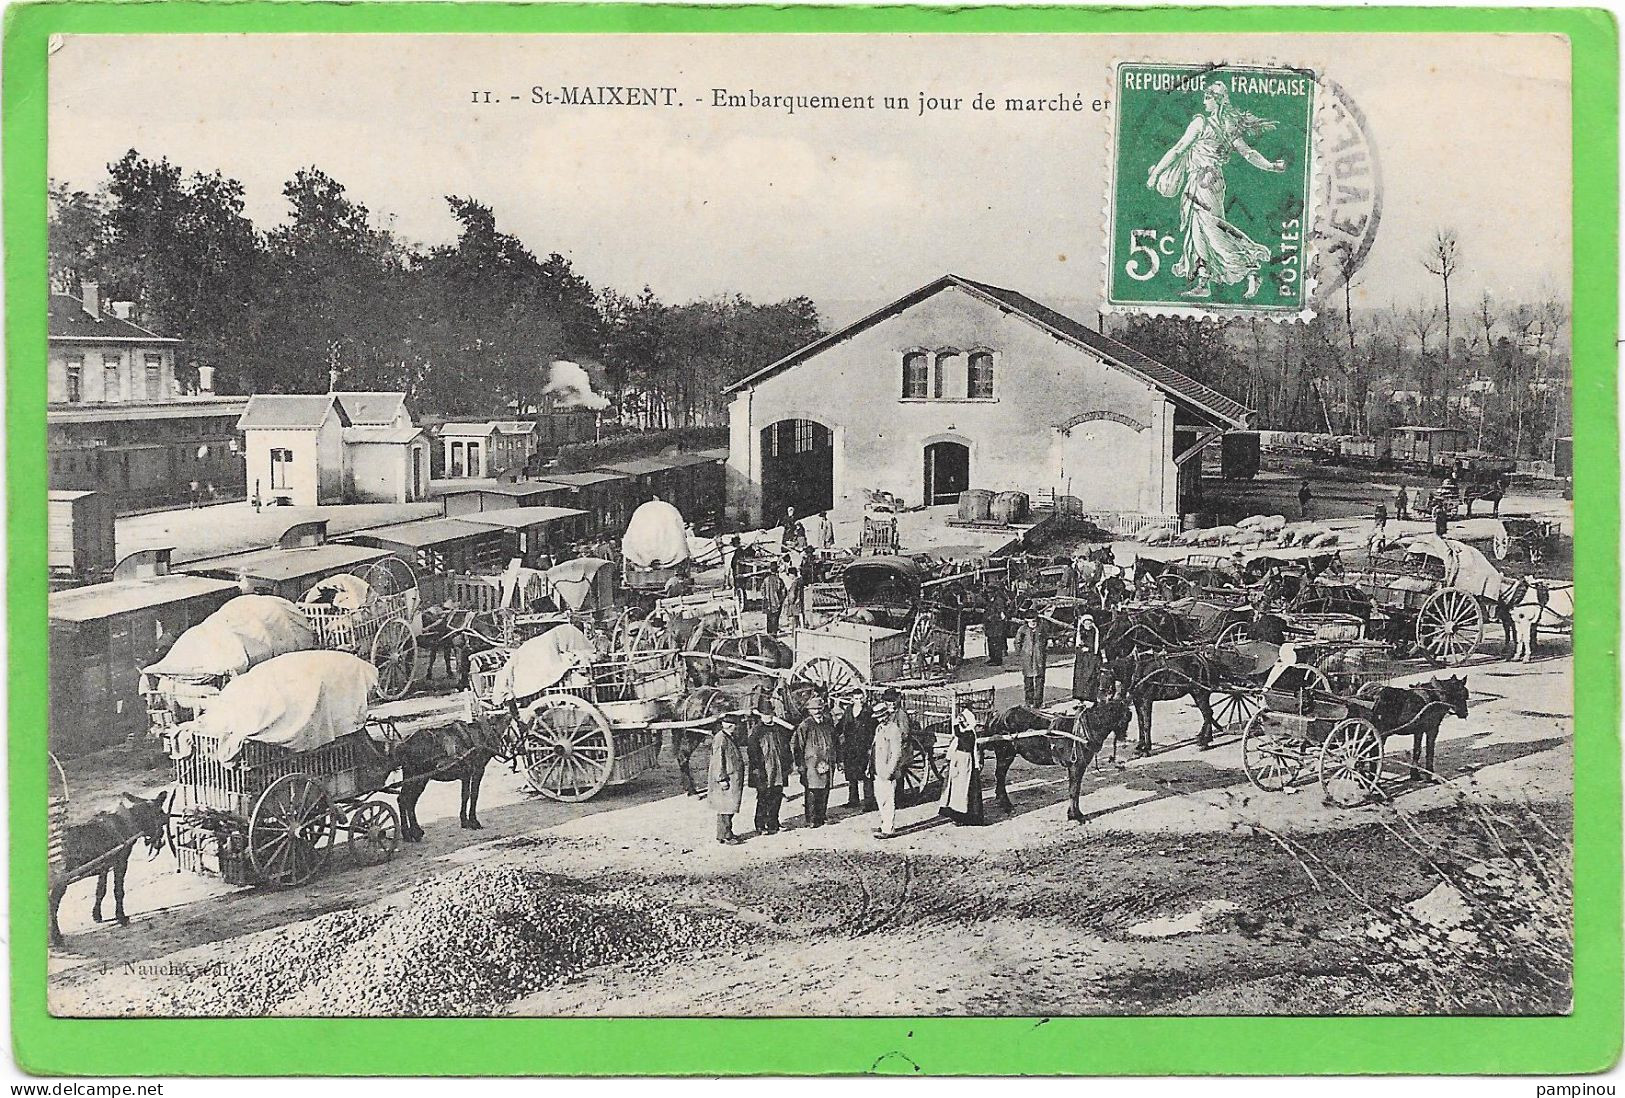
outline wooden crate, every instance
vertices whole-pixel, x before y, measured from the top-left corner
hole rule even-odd
[[[871,682],[885,682],[904,676],[908,638],[906,631],[850,622],[834,621],[814,629],[798,630],[795,634],[795,651],[798,662],[817,656],[839,657],[850,663]]]

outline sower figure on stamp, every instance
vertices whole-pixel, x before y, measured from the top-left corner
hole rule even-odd
[[[1193,118],[1182,137],[1149,171],[1146,186],[1167,198],[1180,194],[1180,230],[1183,240],[1180,256],[1172,268],[1174,274],[1191,281],[1184,297],[1209,298],[1213,282],[1230,285],[1246,280],[1245,299],[1255,298],[1260,287],[1259,271],[1271,258],[1269,248],[1251,239],[1227,218],[1225,168],[1235,153],[1260,170],[1275,173],[1285,171],[1286,160],[1269,160],[1250,146],[1248,140],[1278,125],[1232,106],[1226,85],[1215,81],[1204,92],[1204,113]]]

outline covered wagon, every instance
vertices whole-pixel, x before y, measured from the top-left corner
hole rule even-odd
[[[174,850],[183,870],[219,875],[232,884],[303,885],[326,867],[341,836],[355,861],[373,865],[393,856],[399,840],[400,820],[394,806],[373,796],[384,791],[393,765],[366,732],[369,697],[377,683],[377,670],[350,653],[312,650],[276,656],[231,679],[198,719],[177,726],[165,739],[175,768],[175,792],[170,808]]]

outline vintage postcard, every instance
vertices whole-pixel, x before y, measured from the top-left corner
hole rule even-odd
[[[48,754],[41,749],[45,1000],[55,1018],[444,1017],[608,1018],[1563,1017],[1575,1010],[1576,620],[1596,598],[1576,562],[1576,302],[1573,42],[1565,34],[590,34],[64,34],[49,40],[48,235],[37,368],[48,461]]]

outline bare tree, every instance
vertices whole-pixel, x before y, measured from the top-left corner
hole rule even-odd
[[[1451,311],[1449,286],[1458,264],[1458,243],[1455,231],[1451,229],[1440,229],[1436,233],[1431,249],[1421,262],[1428,271],[1441,279],[1443,290],[1443,306],[1445,334],[1443,383],[1444,413],[1448,418],[1449,406],[1451,339]]]

